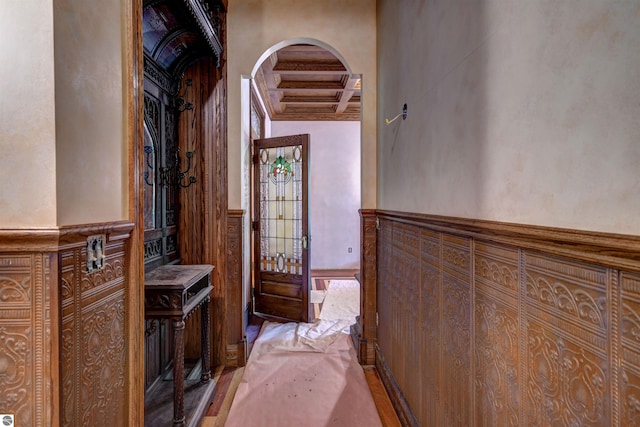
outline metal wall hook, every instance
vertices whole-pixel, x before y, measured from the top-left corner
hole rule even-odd
[[[192,78],[186,78],[185,81],[185,85],[184,89],[181,94],[177,94],[175,100],[178,113],[182,112],[186,110],[193,110],[193,104],[185,100],[186,96],[193,84]]]
[[[194,151],[187,151],[185,154],[187,161],[187,167],[183,172],[180,168],[181,160],[179,148],[175,150],[175,158],[172,164],[166,167],[160,167],[158,171],[157,179],[150,179],[150,169],[153,173],[154,168],[149,159],[154,152],[153,146],[145,146],[144,150],[146,157],[146,165],[148,169],[144,173],[144,180],[147,185],[152,186],[156,180],[159,185],[166,186],[170,185],[185,188],[198,181],[195,176],[190,176],[186,185],[183,181],[192,168],[192,159],[194,156]],[[154,177],[156,176],[154,172]]]
[[[407,104],[405,103],[403,106],[402,112],[397,115],[392,119],[391,120],[387,118],[385,120],[386,125],[388,125],[396,120],[401,116],[402,116],[403,120],[406,120],[408,112]]]

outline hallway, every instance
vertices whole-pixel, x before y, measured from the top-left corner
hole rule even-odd
[[[265,425],[329,425],[396,426],[400,424],[374,367],[364,369],[358,364],[348,331],[348,326],[353,320],[332,318],[332,309],[328,306],[322,311],[322,302],[334,300],[325,289],[333,283],[335,288],[349,287],[349,280],[353,281],[353,275],[340,277],[330,274],[314,275],[312,290],[327,294],[327,298],[317,299],[313,312],[316,318],[311,324],[275,323],[253,316],[247,330],[247,337],[251,351],[246,368],[219,368],[215,374],[218,391],[202,422],[201,426]],[[344,300],[346,293],[342,289],[333,291],[337,298]]]

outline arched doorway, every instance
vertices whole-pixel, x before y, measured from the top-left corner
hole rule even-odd
[[[251,75],[242,79],[242,145],[248,156],[252,151],[252,140],[256,137],[280,136],[298,134],[311,134],[310,224],[312,229],[311,242],[312,253],[311,268],[323,270],[360,270],[360,231],[358,210],[361,205],[361,118],[360,110],[361,76],[353,73],[346,61],[334,48],[318,40],[306,38],[299,38],[280,42],[265,51],[256,62]],[[245,305],[251,301],[251,283],[245,282],[244,297]],[[250,199],[253,190],[251,177],[247,172],[243,187],[252,189],[245,196]],[[251,272],[250,258],[246,257],[245,271]],[[262,115],[266,118],[263,126],[255,125]],[[256,206],[251,200],[247,200],[246,206]],[[260,244],[256,239],[252,244]]]

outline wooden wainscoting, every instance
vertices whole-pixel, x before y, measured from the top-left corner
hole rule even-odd
[[[625,426],[639,424],[638,396],[640,391],[640,237],[624,236],[379,211],[378,247],[377,308],[379,319],[377,334],[377,365],[405,425],[440,426],[518,426],[541,425]]]
[[[130,233],[134,225],[126,222],[48,229],[0,230],[0,413],[15,414],[17,426],[90,425],[95,426],[128,425],[132,403],[128,399],[134,380],[128,369],[129,339],[128,311],[129,277]],[[106,239],[104,268],[87,274],[87,236],[103,235]]]
[[[133,224],[125,222],[61,228],[58,262],[59,268],[60,322],[61,326],[60,339],[61,425],[69,426],[90,425],[94,426],[125,425],[129,422],[128,411],[128,385],[131,380],[127,369],[128,359],[127,303],[128,287],[130,236]],[[104,268],[87,274],[87,236],[103,234],[106,238]]]

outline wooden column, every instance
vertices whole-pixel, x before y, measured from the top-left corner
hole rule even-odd
[[[364,365],[373,365],[375,361],[376,316],[377,250],[377,232],[376,228],[377,220],[375,210],[362,210],[360,211],[361,219],[361,270],[359,275],[361,290],[360,316],[352,329],[352,335],[360,363]]]
[[[226,366],[244,366],[246,361],[246,341],[244,336],[243,319],[243,259],[244,255],[243,250],[243,226],[244,210],[230,210],[227,225],[227,278],[226,282],[227,286],[227,312],[228,316],[226,320],[227,338]]]
[[[173,389],[174,409],[173,425],[176,427],[180,426],[184,426],[185,422],[184,405],[184,336],[185,322],[181,319],[173,319],[174,341],[174,385]]]

